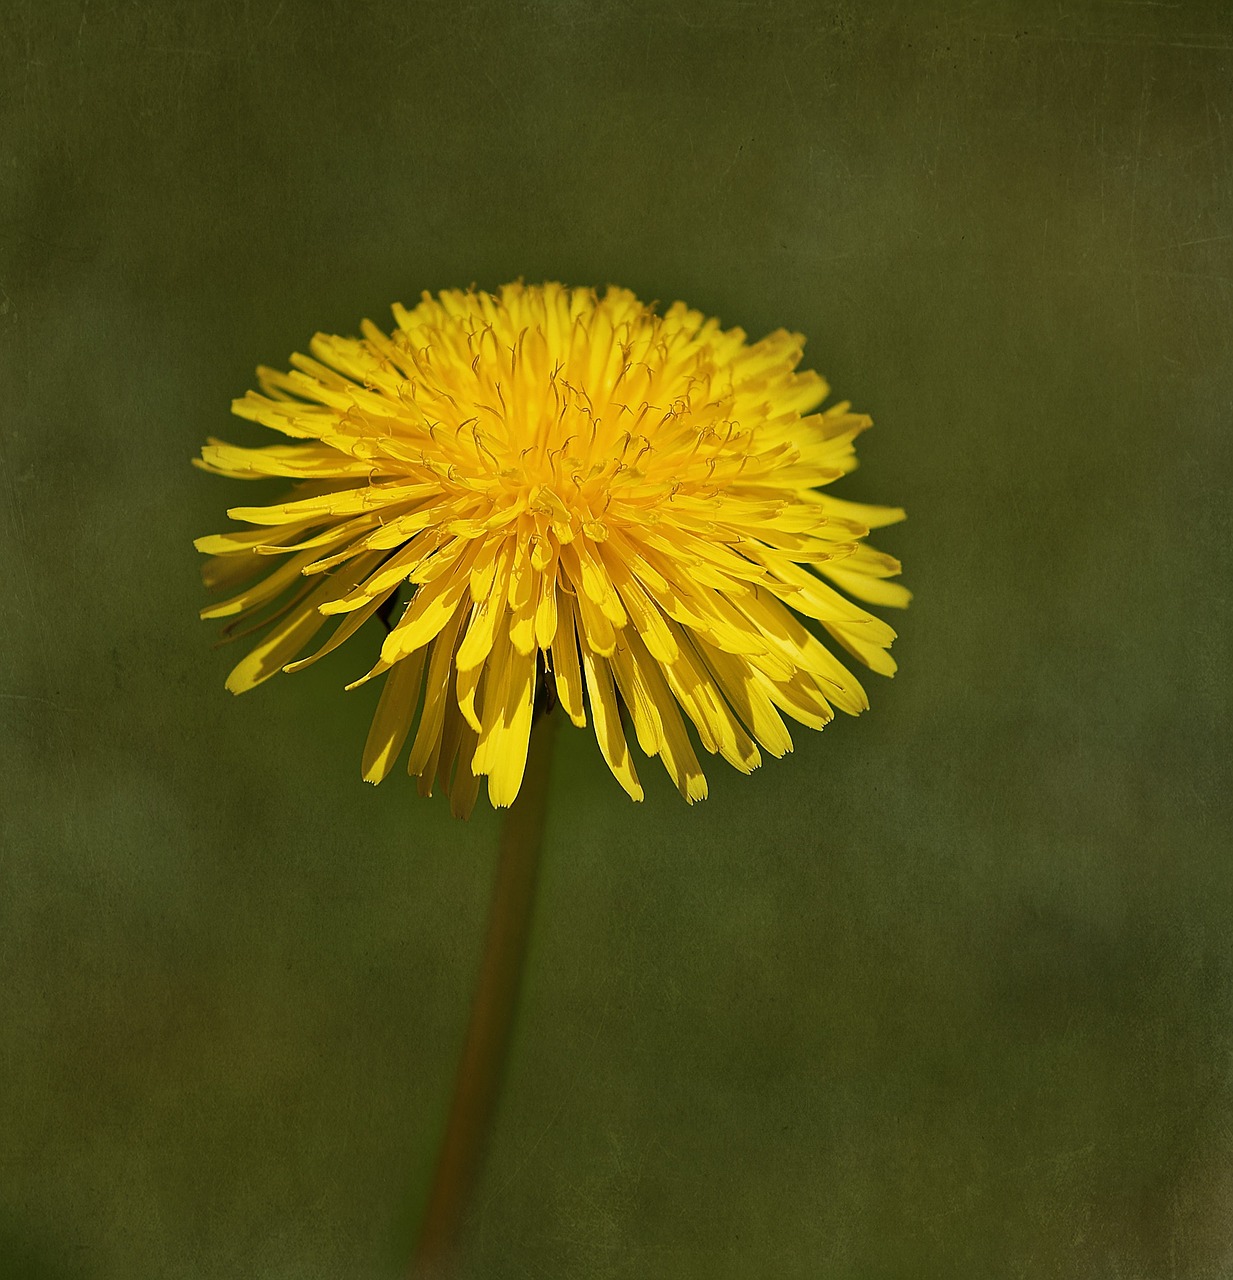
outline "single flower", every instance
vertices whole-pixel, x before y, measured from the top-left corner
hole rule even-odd
[[[201,615],[241,622],[267,610],[264,639],[231,671],[226,687],[240,694],[282,670],[299,670],[350,639],[375,615],[391,617],[375,666],[348,689],[380,676],[383,686],[363,756],[363,776],[376,784],[388,774],[415,727],[407,768],[427,795],[438,780],[458,815],[470,813],[483,775],[493,805],[508,806],[519,792],[537,696],[551,691],[575,725],[591,724],[606,764],[631,798],[643,798],[622,721],[623,707],[642,752],[659,757],[686,801],[704,799],[708,790],[685,721],[703,747],[745,772],[793,747],[783,715],[818,730],[840,709],[854,715],[869,706],[860,682],[802,619],[812,619],[837,644],[879,674],[893,674],[892,628],[858,604],[906,606],[898,562],[864,541],[870,529],[903,519],[903,510],[838,500],[822,489],[855,467],[854,439],[871,421],[842,402],[818,413],[829,388],[815,372],[796,372],[804,339],[780,330],[755,343],[678,302],[661,315],[625,289],[592,290],[515,284],[496,293],[447,291],[409,311],[396,304],[392,336],[365,320],[361,339],[318,334],[288,373],[259,368],[260,390],[233,402],[233,411],[297,442],[246,449],[211,439],[197,463],[232,479],[284,477],[297,482],[284,501],[227,512],[251,528],[197,539],[208,587],[237,591]],[[326,623],[338,620],[330,637],[311,657],[299,657]]]

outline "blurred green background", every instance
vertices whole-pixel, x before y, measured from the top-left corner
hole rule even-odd
[[[187,466],[207,434],[252,441],[227,404],[318,329],[347,332],[428,288],[558,278],[686,301],[758,335],[781,324],[809,335],[807,360],[876,421],[841,496],[905,504],[910,520],[877,540],[904,560],[917,600],[900,625],[898,679],[869,678],[872,712],[798,737],[796,754],[747,778],[712,764],[710,802],[687,810],[655,764],[641,808],[625,800],[584,733],[560,733],[539,912],[507,1087],[465,1251],[473,1277],[1215,1277],[1233,1275],[1233,869],[1230,853],[1230,412],[1233,407],[1233,14],[1225,3],[841,3],[561,0],[450,4],[12,2],[4,6],[0,189],[2,878],[0,882],[0,1271],[6,1278],[396,1277],[433,1162],[478,955],[497,830],[490,811],[460,825],[398,774],[376,791],[360,783],[358,760],[377,689],[343,695],[377,638],[236,701],[221,686],[236,653],[213,651],[192,537],[218,530],[241,488]]]

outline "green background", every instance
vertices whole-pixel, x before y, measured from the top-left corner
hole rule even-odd
[[[910,521],[880,536],[918,595],[899,625],[897,679],[869,678],[873,711],[835,724],[747,779],[712,761],[710,801],[687,809],[654,764],[641,808],[626,801],[584,733],[561,731],[537,923],[506,1092],[465,1250],[474,1277],[1213,1277],[1233,1275],[1233,865],[1230,858],[1230,330],[1233,269],[1233,15],[1223,3],[851,4],[525,0],[512,4],[12,3],[4,4],[0,187],[2,880],[0,884],[0,1274],[28,1278],[397,1276],[441,1127],[479,947],[497,829],[489,810],[460,825],[397,773],[378,790],[361,784],[358,759],[377,690],[340,688],[366,668],[375,637],[235,701],[221,687],[236,651],[214,651],[192,542],[252,491],[187,466],[207,434],[254,441],[227,404],[318,329],[346,332],[427,288],[558,278],[687,301],[757,335],[782,325],[808,334],[807,361],[876,420],[841,496],[905,504]]]

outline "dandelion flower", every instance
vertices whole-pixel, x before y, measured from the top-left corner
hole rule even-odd
[[[496,292],[446,291],[408,310],[396,305],[391,336],[365,320],[359,339],[318,334],[288,372],[258,369],[260,389],[234,402],[232,411],[295,441],[251,449],[210,440],[197,462],[205,470],[236,479],[284,477],[295,485],[281,501],[227,512],[249,528],[198,539],[208,586],[237,592],[201,613],[236,625],[266,611],[263,640],[231,671],[226,687],[239,694],[281,671],[300,670],[353,637],[375,613],[389,619],[377,663],[348,689],[380,676],[383,685],[363,756],[363,776],[375,784],[387,775],[412,737],[407,768],[427,795],[438,781],[461,816],[471,811],[483,775],[494,806],[511,805],[521,786],[537,695],[552,694],[576,726],[590,724],[609,770],[633,799],[643,798],[625,724],[646,756],[658,756],[686,801],[708,794],[693,740],[745,773],[792,748],[785,717],[814,729],[869,705],[861,684],[820,635],[880,674],[893,674],[892,629],[861,605],[905,606],[897,561],[867,544],[868,530],[903,519],[903,510],[836,499],[823,488],[855,467],[854,439],[871,421],[842,402],[818,411],[829,390],[817,373],[797,371],[804,339],[782,330],[755,342],[678,302],[661,314],[624,289],[592,290],[515,283]],[[300,656],[328,622],[336,627],[311,657]]]

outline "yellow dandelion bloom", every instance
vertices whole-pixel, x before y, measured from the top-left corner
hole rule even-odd
[[[405,602],[370,671],[348,688],[382,676],[383,686],[363,756],[363,776],[375,784],[388,774],[412,733],[407,769],[427,795],[438,780],[460,816],[471,811],[483,775],[492,804],[507,807],[519,792],[538,693],[551,692],[576,726],[589,720],[606,764],[631,798],[643,798],[626,734],[627,722],[644,754],[657,757],[690,803],[708,794],[687,721],[701,746],[745,773],[793,746],[783,716],[820,730],[838,709],[855,715],[868,705],[864,688],[803,618],[872,670],[891,675],[893,629],[858,604],[906,606],[898,562],[864,541],[870,529],[903,519],[903,510],[838,500],[822,490],[855,466],[854,439],[871,421],[842,403],[817,411],[829,388],[815,372],[796,372],[804,339],[780,330],[755,343],[678,302],[661,315],[625,289],[592,290],[516,284],[489,292],[449,291],[394,312],[392,336],[365,320],[360,339],[318,334],[288,373],[259,368],[260,389],[234,402],[232,411],[298,442],[251,449],[211,440],[197,461],[203,469],[232,478],[285,477],[297,483],[282,501],[227,512],[251,528],[197,539],[208,586],[237,592],[201,614],[239,622],[267,610],[264,639],[231,671],[226,687],[242,693],[282,670],[299,670],[343,644],[373,616]],[[299,657],[332,619],[337,627],[315,654]]]

